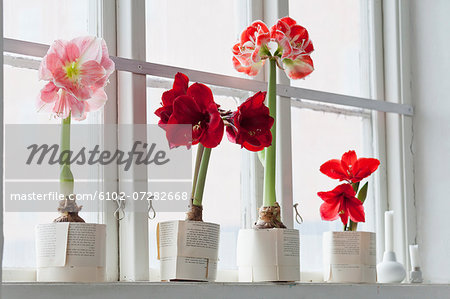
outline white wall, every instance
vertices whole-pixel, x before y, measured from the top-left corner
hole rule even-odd
[[[414,130],[415,192],[417,213],[418,241],[422,250],[422,254],[424,278],[429,281],[437,283],[450,283],[450,277],[450,17],[450,0],[410,0],[411,32],[411,48],[412,100],[415,107]]]

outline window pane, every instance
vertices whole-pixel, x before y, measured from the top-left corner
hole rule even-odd
[[[4,31],[4,37],[18,39],[41,43],[50,44],[56,39],[71,39],[78,36],[92,34],[96,35],[96,24],[97,26],[96,14],[97,0],[48,0],[44,1],[26,0],[7,0],[3,1]]]
[[[369,33],[366,25],[367,13],[363,14],[362,4],[366,1],[354,0],[323,0],[319,1],[301,0],[289,0],[289,15],[308,30],[315,49],[311,56],[314,62],[315,71],[305,80],[290,80],[293,86],[349,95],[366,97],[369,95],[367,86],[368,82],[369,51],[367,39]]]
[[[241,150],[239,145],[231,143],[224,134],[221,144],[212,150],[207,176],[204,197],[204,208],[203,217],[204,221],[218,223],[221,230],[220,234],[219,257],[218,270],[237,269],[236,262],[236,245],[238,232],[240,228],[241,215],[240,204],[240,190]],[[156,124],[160,119],[153,114],[160,105],[162,92],[171,87],[173,81],[150,77],[148,85],[154,85],[164,86],[164,88],[157,88],[151,87],[147,88],[147,114],[148,123]],[[156,236],[156,226],[158,222],[169,220],[185,220],[184,212],[157,212],[157,217],[149,222],[150,268],[159,269],[159,263],[157,259]],[[239,101],[248,97],[248,92],[211,87],[216,101],[224,110],[235,109]],[[192,149],[192,165],[195,165],[196,145]]]
[[[212,72],[235,76],[239,76],[232,66],[232,56],[231,49],[238,36],[236,32],[243,28],[238,28],[238,10],[236,6],[239,1],[221,0],[193,0],[189,1],[181,0],[146,0],[146,7],[147,12],[146,21],[147,60],[151,62],[171,65],[180,67]]]
[[[50,44],[56,39],[69,39],[82,35],[97,35],[97,1],[82,0],[78,1],[62,0],[37,1],[27,0],[20,1],[6,0],[3,5],[4,11],[4,37]],[[55,119],[46,113],[37,113],[36,99],[45,82],[39,82],[37,70],[14,67],[5,64],[4,69],[4,104],[5,111],[4,116],[5,124],[58,124],[60,120]],[[35,224],[52,222],[58,215],[56,203],[54,212],[12,212],[4,211],[4,231],[5,239],[3,257],[3,268],[34,268],[36,264],[35,257],[34,231]],[[97,223],[103,223],[103,217],[102,213],[82,211],[80,215],[86,222]],[[102,119],[102,111],[89,114],[87,119],[82,123],[99,123]],[[8,53],[10,57],[16,56]],[[57,141],[59,136],[55,136]]]
[[[322,233],[328,231],[342,231],[342,223],[338,220],[330,222],[321,220],[319,208],[323,201],[316,194],[320,191],[329,191],[335,188],[340,182],[327,177],[319,171],[320,166],[325,162],[331,159],[340,159],[343,153],[352,149],[360,156],[371,157],[371,146],[370,121],[368,117],[342,115],[304,109],[292,108],[292,129],[294,133],[292,137],[293,158],[293,201],[299,203],[299,211],[304,221],[301,225],[296,224],[295,227],[300,230],[301,238],[300,246],[301,268],[301,272],[322,272]],[[366,223],[358,225],[358,230],[369,231],[374,231],[375,227],[373,188],[369,188],[368,198],[364,204],[366,215]]]
[[[56,124],[61,121],[53,118],[48,113],[38,113],[35,102],[40,90],[45,83],[37,81],[38,76],[36,70],[18,68],[4,65],[4,90],[5,124]],[[57,203],[55,203],[55,212],[12,212],[4,211],[4,233],[5,237],[4,242],[3,267],[12,267],[16,268],[21,267],[35,267],[35,258],[34,229],[35,225],[41,223],[50,223],[58,216],[57,209]],[[81,216],[86,222],[97,223],[102,223],[102,214],[91,212],[81,212]],[[87,117],[86,123],[94,123],[101,118],[101,112],[94,112]],[[55,136],[55,140],[59,140],[59,136]],[[26,84],[26,88],[22,87]]]

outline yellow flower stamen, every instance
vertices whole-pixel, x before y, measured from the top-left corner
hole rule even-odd
[[[73,62],[67,64],[64,68],[65,69],[67,78],[73,82],[78,81],[80,73],[80,71],[79,66],[77,61],[73,61]]]

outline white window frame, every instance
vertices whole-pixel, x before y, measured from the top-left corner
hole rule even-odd
[[[98,216],[102,223],[106,224],[107,230],[106,273],[106,280],[110,282],[118,280],[119,271],[118,222],[114,215],[116,208],[116,204],[111,201],[104,201],[102,206],[103,212]],[[92,17],[100,20],[93,29],[101,36],[106,40],[110,55],[116,55],[116,11],[114,1],[104,0],[96,0],[90,2],[90,12]],[[100,117],[105,124],[117,124],[117,74],[113,73],[109,79],[110,83],[106,89],[108,96],[108,100]],[[28,48],[27,43],[19,40],[13,40],[3,48],[5,52],[27,55],[42,58],[46,53],[48,49],[48,45],[33,43],[32,47]],[[102,175],[104,182],[98,187],[103,190],[118,191],[118,177],[117,168],[113,165],[106,165],[101,168]],[[38,69],[40,61],[26,58],[13,58],[7,55],[5,61],[3,55],[1,55],[3,69],[3,61],[15,67],[34,69]],[[29,269],[19,269],[5,269],[3,275],[8,278],[21,281],[26,281],[35,276]],[[111,137],[110,134],[100,134],[100,136],[108,136],[109,139],[104,138],[100,141],[106,148],[117,149],[117,138]],[[2,30],[2,44],[5,44]],[[2,220],[3,208],[0,218]],[[4,1],[0,1],[2,6]],[[2,110],[4,104],[2,100]]]
[[[290,114],[291,106],[299,105],[295,99],[305,99],[318,103],[331,103],[371,110],[374,123],[375,154],[386,167],[377,174],[377,186],[376,190],[377,240],[378,244],[384,244],[383,212],[389,208],[398,211],[400,216],[396,218],[396,240],[404,240],[396,243],[396,250],[400,261],[407,265],[407,244],[415,242],[415,215],[414,202],[408,199],[414,199],[413,178],[413,161],[410,146],[412,139],[412,121],[413,109],[411,105],[408,56],[406,51],[408,42],[408,0],[368,0],[367,7],[371,12],[372,31],[371,48],[377,57],[371,57],[371,98],[375,100],[298,88],[289,86],[289,80],[280,75],[276,93],[280,98],[278,112]],[[110,100],[105,108],[105,123],[146,123],[146,84],[145,75],[173,78],[175,72],[182,72],[188,75],[191,80],[213,85],[251,91],[265,90],[267,83],[258,81],[145,62],[145,25],[145,0],[130,1],[124,0],[109,1],[99,0],[103,9],[103,22],[110,26],[103,26],[103,35],[109,43],[109,49],[119,71],[117,76],[111,76],[109,90]],[[147,215],[143,213],[126,213],[126,218],[120,222],[120,280],[131,281],[148,280],[148,236]],[[282,163],[284,170],[291,173],[285,180],[277,183],[288,187],[282,196],[283,216],[287,225],[292,227],[292,180],[290,134],[290,119],[279,124],[279,135],[286,140],[277,144],[283,144],[278,152],[285,153]],[[247,0],[249,21],[256,16],[270,23],[288,12],[287,0],[274,1],[268,0],[261,1]],[[6,51],[39,57],[44,55],[48,46],[2,38]],[[112,266],[109,281],[118,281],[119,238],[118,233],[108,234],[114,253],[107,259]],[[112,233],[117,231],[117,222],[112,216],[115,206],[107,206],[107,221]],[[111,146],[128,147],[120,139],[106,141]],[[254,169],[242,177],[255,178],[260,169]],[[243,226],[247,226],[254,215],[249,214],[243,221]],[[119,178],[120,174],[115,170],[106,172],[112,177]],[[104,187],[113,190],[120,190],[124,186],[110,185]],[[259,165],[252,159],[245,158],[247,165]],[[252,191],[255,198],[258,194],[258,181]],[[134,175],[142,179],[145,175],[137,169]],[[0,233],[0,246],[4,238]],[[129,101],[119,101],[126,97]],[[131,23],[123,21],[132,19]],[[378,249],[378,259],[381,253]]]

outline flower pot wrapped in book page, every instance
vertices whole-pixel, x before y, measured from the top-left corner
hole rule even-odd
[[[296,281],[300,280],[299,245],[299,231],[294,229],[282,229],[277,228],[273,229],[240,229],[237,244],[237,263],[239,270],[239,282],[245,282],[289,281]]]
[[[220,227],[218,224],[199,221],[185,221],[177,220],[158,223],[157,232],[157,238],[158,258],[161,262],[160,267],[161,281],[179,280],[202,281],[215,281],[217,274],[217,269]]]
[[[375,233],[369,232],[346,231],[344,232],[325,232],[323,235],[323,268],[324,281],[328,282],[357,283],[376,283],[376,237]]]
[[[105,264],[106,260],[106,225],[102,224],[94,224],[71,222],[61,222],[57,223],[41,224],[36,226],[37,277],[37,281],[54,282],[104,282],[106,278]]]

